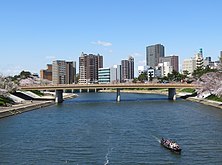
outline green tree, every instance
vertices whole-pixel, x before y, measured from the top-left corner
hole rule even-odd
[[[138,77],[138,80],[142,82],[146,81],[147,79],[148,81],[147,72],[143,72],[145,73],[141,73]]]
[[[182,74],[181,74],[178,72],[174,70],[173,69],[172,73],[168,73],[168,75],[167,76],[169,81],[181,81],[183,77]]]
[[[28,71],[22,71],[20,74],[20,78],[25,79],[30,77],[31,75],[32,74]]]
[[[134,78],[132,82],[135,83],[137,83],[138,79],[139,78]]]
[[[185,70],[184,69],[183,74],[186,79],[188,75],[190,75],[189,71]]]
[[[206,68],[201,67],[197,67],[196,71],[195,69],[192,75],[194,77],[192,78],[198,79],[203,75],[206,73],[213,72],[217,72],[217,69],[212,69],[208,66],[204,67]]]

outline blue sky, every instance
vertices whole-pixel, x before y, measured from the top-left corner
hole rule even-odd
[[[213,60],[218,60],[219,54],[222,49],[221,41],[222,35],[222,14],[221,10],[222,0],[158,0],[160,1],[152,0],[0,0],[0,54],[1,58],[0,69],[0,73],[7,75],[19,74],[23,70],[27,70],[35,73],[39,73],[40,69],[45,69],[47,63],[51,63],[54,59],[76,61],[78,67],[78,59],[81,52],[99,54],[104,55],[104,67],[108,67],[116,64],[120,64],[121,59],[127,59],[130,54],[135,58],[135,66],[144,65],[145,59],[145,50],[146,46],[159,43],[164,44],[166,55],[178,55],[181,63],[183,59],[191,57],[198,52],[199,48],[203,48],[204,56],[211,56]]]

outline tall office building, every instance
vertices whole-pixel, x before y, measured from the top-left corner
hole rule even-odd
[[[79,58],[79,72],[80,76],[79,83],[82,84],[93,83],[97,83],[98,81],[98,72],[99,68],[103,68],[103,56],[99,55],[100,54],[96,55],[90,54],[89,55],[82,53],[80,57]]]
[[[52,78],[53,84],[66,84],[65,80],[66,78],[66,62],[63,60],[55,60],[57,61],[53,61],[52,66]]]
[[[131,55],[128,60],[129,62],[129,79],[134,79],[134,59]]]
[[[121,76],[122,76],[121,80],[123,81],[127,81],[133,79],[134,79],[134,59],[131,55],[128,60],[122,60],[121,63]]]
[[[67,84],[71,84],[76,83],[76,62],[72,61],[73,62],[66,62],[66,76],[67,74],[66,78],[66,82]]]
[[[159,62],[159,58],[162,57],[166,56],[165,55],[164,52],[165,54],[164,50],[164,46],[160,44],[156,44],[156,45],[147,46],[146,49],[146,65],[151,66],[149,67],[155,68],[155,66],[157,66]]]
[[[173,56],[160,57],[159,59],[159,63],[169,62],[169,65],[172,66],[173,70],[178,72],[179,70],[179,63],[178,56],[173,55]]]
[[[42,79],[46,79],[50,81],[52,81],[52,64],[47,64],[47,68],[45,71],[44,69],[40,70],[40,78]]]
[[[75,67],[76,63],[74,62],[67,62],[64,60],[55,60],[57,61],[53,61],[52,68],[52,78],[53,84],[70,84],[74,83],[75,79],[76,69],[76,65]]]

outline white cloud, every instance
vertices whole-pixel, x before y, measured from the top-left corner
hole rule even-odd
[[[49,59],[55,59],[57,57],[53,56],[47,56],[44,58]]]
[[[134,53],[130,54],[130,56],[135,57],[140,57],[145,56],[143,54],[139,53],[135,52],[137,53]]]
[[[90,43],[94,44],[107,47],[108,46],[112,46],[112,43],[110,42],[102,41],[98,40],[100,41],[92,42]]]
[[[137,62],[137,65],[140,66],[145,66],[146,60],[141,60]]]

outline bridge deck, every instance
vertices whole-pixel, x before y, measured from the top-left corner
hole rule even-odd
[[[131,84],[122,83],[118,84],[61,84],[57,85],[41,86],[22,86],[18,88],[21,90],[56,90],[75,89],[99,89],[103,88],[114,89],[112,88],[119,89],[124,89],[143,88],[199,88],[199,86],[195,84],[171,83],[164,84],[156,83],[149,83],[137,84],[139,83]]]

